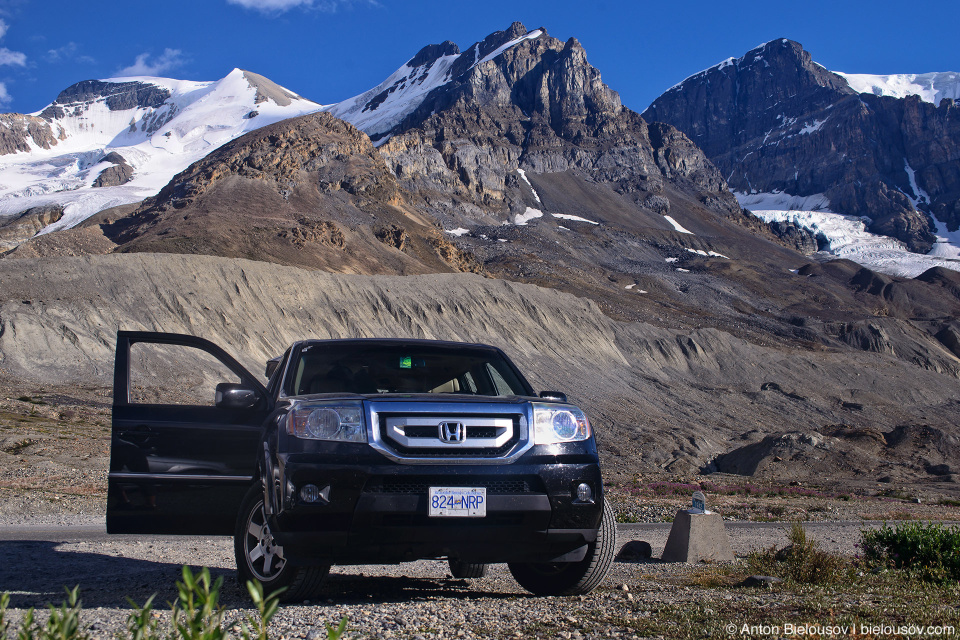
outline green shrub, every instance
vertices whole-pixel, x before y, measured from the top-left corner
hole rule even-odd
[[[779,550],[775,547],[755,552],[748,557],[748,569],[753,573],[762,573],[769,574],[798,583],[811,584],[824,584],[837,582],[844,576],[849,568],[848,562],[841,556],[821,550],[817,542],[807,537],[805,528],[799,522],[795,522],[788,535],[789,545]]]
[[[953,526],[948,527],[940,524],[928,524],[919,522],[899,523],[894,528],[886,524],[876,530],[865,531],[860,535],[864,561],[871,566],[906,570],[917,577],[927,581],[940,583],[960,580],[960,528]]]

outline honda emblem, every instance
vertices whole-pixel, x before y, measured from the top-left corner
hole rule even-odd
[[[467,435],[466,431],[466,427],[463,423],[457,422],[441,422],[438,426],[438,437],[440,441],[447,443],[463,443],[466,439]]]

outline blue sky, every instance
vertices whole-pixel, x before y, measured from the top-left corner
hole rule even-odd
[[[935,2],[816,0],[800,3],[742,0],[737,2],[593,0],[487,0],[480,2],[409,0],[163,0],[159,2],[39,0],[0,0],[0,111],[36,112],[52,101],[62,89],[81,80],[131,74],[215,81],[237,66],[259,73],[304,96],[324,104],[342,101],[378,84],[426,44],[452,40],[463,48],[516,20],[533,29],[541,26],[558,39],[578,38],[610,87],[619,92],[625,105],[640,112],[658,95],[687,76],[771,39],[785,37],[800,41],[818,62],[832,70],[854,73],[916,73],[960,70],[955,30],[960,22],[960,4],[954,0]]]

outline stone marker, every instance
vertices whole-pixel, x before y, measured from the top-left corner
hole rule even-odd
[[[705,560],[718,561],[732,561],[735,557],[720,514],[711,512],[706,508],[704,495],[700,492],[695,492],[691,510],[681,509],[675,516],[661,560],[665,562],[682,562],[693,563]]]

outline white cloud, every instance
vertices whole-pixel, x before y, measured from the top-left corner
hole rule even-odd
[[[0,65],[26,66],[26,56],[24,53],[12,51],[4,47],[5,48],[0,48]]]
[[[226,0],[228,3],[259,11],[263,13],[281,13],[299,7],[318,10],[334,14],[339,9],[354,4],[356,0]],[[361,0],[363,3],[378,6],[377,0]]]
[[[0,82],[0,106],[4,106],[8,104],[12,101],[12,97],[7,90],[5,83]]]
[[[45,57],[46,61],[52,63],[58,63],[62,61],[69,61],[87,64],[95,63],[95,59],[90,56],[84,55],[78,55],[79,47],[75,42],[71,41],[56,49],[49,49]]]
[[[19,66],[26,66],[26,55],[20,52],[12,51],[4,47],[0,48],[0,66],[6,65]],[[4,20],[0,19],[0,39],[2,39],[6,34],[9,28],[7,24]]]
[[[144,53],[137,56],[133,65],[118,70],[115,75],[118,77],[135,76],[158,76],[178,67],[183,65],[186,61],[181,50],[176,49],[166,48],[161,56],[151,59],[150,53]]]

